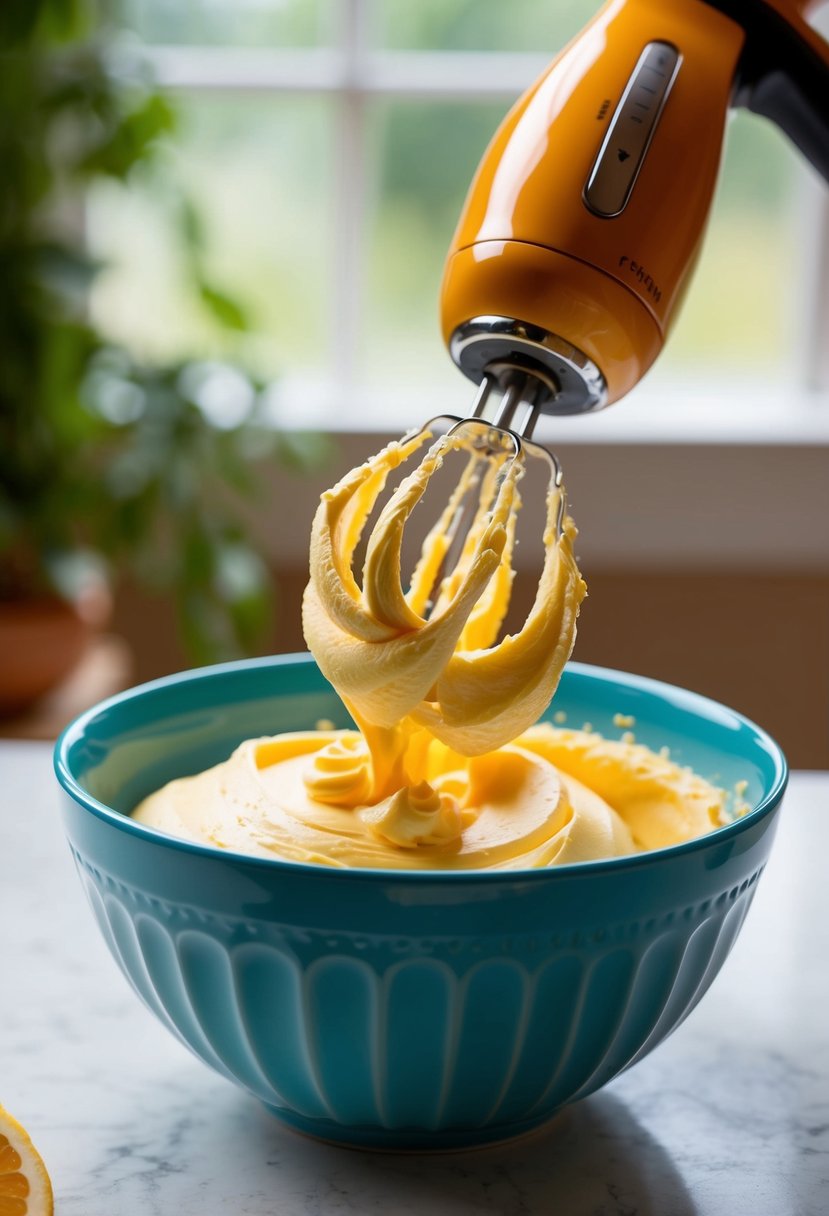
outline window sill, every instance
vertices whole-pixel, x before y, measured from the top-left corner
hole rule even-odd
[[[829,446],[829,393],[760,385],[750,389],[743,381],[710,390],[703,384],[694,392],[681,385],[644,385],[613,406],[588,416],[540,419],[534,438],[550,446],[602,445]],[[472,407],[474,385],[450,371],[444,386],[420,389],[404,387],[341,389],[326,382],[295,378],[282,380],[270,393],[269,414],[275,425],[290,430],[320,429],[334,435],[366,434],[394,438],[441,411],[462,416]]]

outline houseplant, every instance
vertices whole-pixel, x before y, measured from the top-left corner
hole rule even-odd
[[[303,463],[317,450],[313,438],[289,438],[260,423],[263,385],[241,368],[213,362],[189,361],[150,367],[105,340],[89,320],[86,300],[99,268],[83,247],[83,198],[91,183],[105,177],[121,179],[164,170],[163,140],[175,129],[175,112],[137,60],[112,53],[115,31],[111,6],[100,0],[7,0],[0,10],[0,165],[0,263],[5,290],[0,294],[0,712],[17,708],[61,677],[78,658],[89,630],[105,614],[110,587],[124,572],[174,595],[182,634],[191,659],[200,663],[252,651],[269,617],[269,577],[243,523],[243,500],[255,493],[263,460]],[[181,189],[165,180],[165,203],[182,245],[196,296],[218,326],[242,331],[248,322],[244,307],[209,279],[204,267],[197,211]],[[219,388],[237,401],[233,425],[216,425],[204,405]]]

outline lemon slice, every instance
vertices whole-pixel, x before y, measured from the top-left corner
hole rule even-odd
[[[0,1216],[53,1216],[53,1195],[51,1183],[45,1166],[26,1130],[0,1105]]]

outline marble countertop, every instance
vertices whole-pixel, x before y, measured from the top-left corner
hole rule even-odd
[[[60,823],[49,745],[5,742],[0,747],[0,1101],[26,1125],[52,1173],[58,1216],[325,1216],[344,1213],[445,1216],[561,1214],[565,1216],[826,1216],[829,1203],[829,901],[825,859],[829,850],[829,774],[794,774],[775,847],[740,939],[711,991],[675,1035],[633,1070],[559,1116],[547,1129],[507,1147],[430,1156],[371,1154],[316,1143],[282,1128],[256,1101],[213,1074],[176,1042],[138,1002],[106,951],[72,866]]]

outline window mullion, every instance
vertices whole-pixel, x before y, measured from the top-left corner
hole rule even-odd
[[[801,259],[804,290],[797,293],[800,330],[799,345],[802,361],[802,381],[810,392],[828,393],[829,389],[829,197],[823,182],[806,191],[804,229],[809,234]]]
[[[353,387],[357,376],[363,291],[364,211],[367,192],[366,145],[366,101],[364,88],[366,40],[366,0],[342,0],[340,41],[342,84],[335,115],[334,197],[332,277],[331,349],[333,381],[347,391]]]
[[[805,290],[798,294],[806,303],[800,307],[803,324],[804,343],[803,357],[805,386],[810,390],[825,395],[829,394],[829,196],[823,179],[808,184],[806,227],[807,236],[804,242],[804,257],[809,260],[805,273]],[[825,7],[815,15],[814,24],[819,33],[829,40],[829,8]]]
[[[187,46],[158,46],[145,49],[146,56],[152,68],[154,78],[165,90],[190,93],[337,93],[343,86],[343,57],[340,48],[313,48],[269,49]]]
[[[172,91],[203,92],[304,92],[339,93],[345,88],[356,84],[361,94],[433,99],[461,97],[472,99],[516,98],[543,71],[552,56],[523,52],[371,51],[361,33],[350,51],[345,39],[333,48],[262,49],[201,47],[196,46],[148,48],[146,53],[159,85]],[[347,16],[355,0],[343,0],[342,27],[347,28]],[[360,18],[359,30],[366,26]]]

